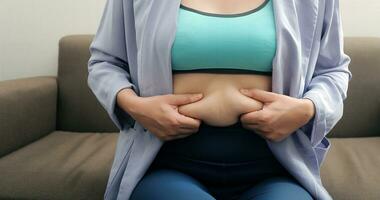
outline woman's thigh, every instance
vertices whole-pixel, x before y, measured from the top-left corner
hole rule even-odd
[[[195,199],[200,200],[216,200],[207,190],[207,188],[198,181],[192,177],[188,175],[177,170],[171,169],[155,169],[146,174],[139,182],[132,193],[130,199],[133,200],[145,200],[149,199],[162,200],[191,200]]]
[[[274,177],[272,178],[268,178],[263,181],[256,184],[250,189],[246,190],[240,197],[239,200],[289,200],[313,200],[313,199],[309,192],[304,189],[296,180],[288,177]]]

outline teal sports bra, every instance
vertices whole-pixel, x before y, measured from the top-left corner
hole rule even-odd
[[[234,73],[250,73],[268,75],[272,75],[272,61],[276,51],[276,43],[275,24],[273,10],[273,6],[271,0],[265,0],[265,2],[256,8],[242,13],[232,14],[226,14],[210,13],[194,9],[180,4],[176,34],[171,51],[172,73],[195,72],[210,72],[217,73],[221,72]]]

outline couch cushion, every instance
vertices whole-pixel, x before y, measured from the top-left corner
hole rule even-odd
[[[103,196],[112,162],[116,145],[117,133],[104,134],[96,133],[82,133],[55,131],[39,140],[11,153],[0,159],[0,199],[5,198],[36,199],[103,199]]]
[[[0,176],[2,180],[0,184],[0,198],[46,199],[102,199],[114,155],[117,133],[108,134],[92,133],[80,133],[56,131],[41,139],[0,159]],[[380,156],[380,137],[368,137],[366,138],[329,138],[331,146],[321,169],[322,181],[326,188],[335,199],[377,199],[380,195]]]
[[[331,145],[330,150],[327,154],[325,161],[322,165],[321,174],[323,184],[333,197],[335,199],[340,199],[351,200],[362,199],[371,200],[380,199],[380,155],[379,157],[380,149],[380,137],[365,137],[361,138],[330,138]]]

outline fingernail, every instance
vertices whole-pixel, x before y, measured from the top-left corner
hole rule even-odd
[[[194,98],[198,98],[202,97],[202,93],[198,94],[196,94],[195,93]]]
[[[249,91],[246,89],[241,89],[239,90],[243,93],[247,93]]]

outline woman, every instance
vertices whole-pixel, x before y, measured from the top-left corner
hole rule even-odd
[[[88,82],[90,87],[120,130],[116,153],[105,195],[106,199],[293,199],[332,199],[321,183],[319,170],[330,144],[325,136],[342,116],[343,104],[351,77],[348,67],[350,59],[343,51],[341,27],[337,1],[300,1],[255,0],[234,2],[184,0],[180,1],[108,0],[99,29],[90,47],[89,73]],[[191,98],[193,93],[203,93],[202,98]],[[247,93],[240,92],[241,87],[249,89]]]

